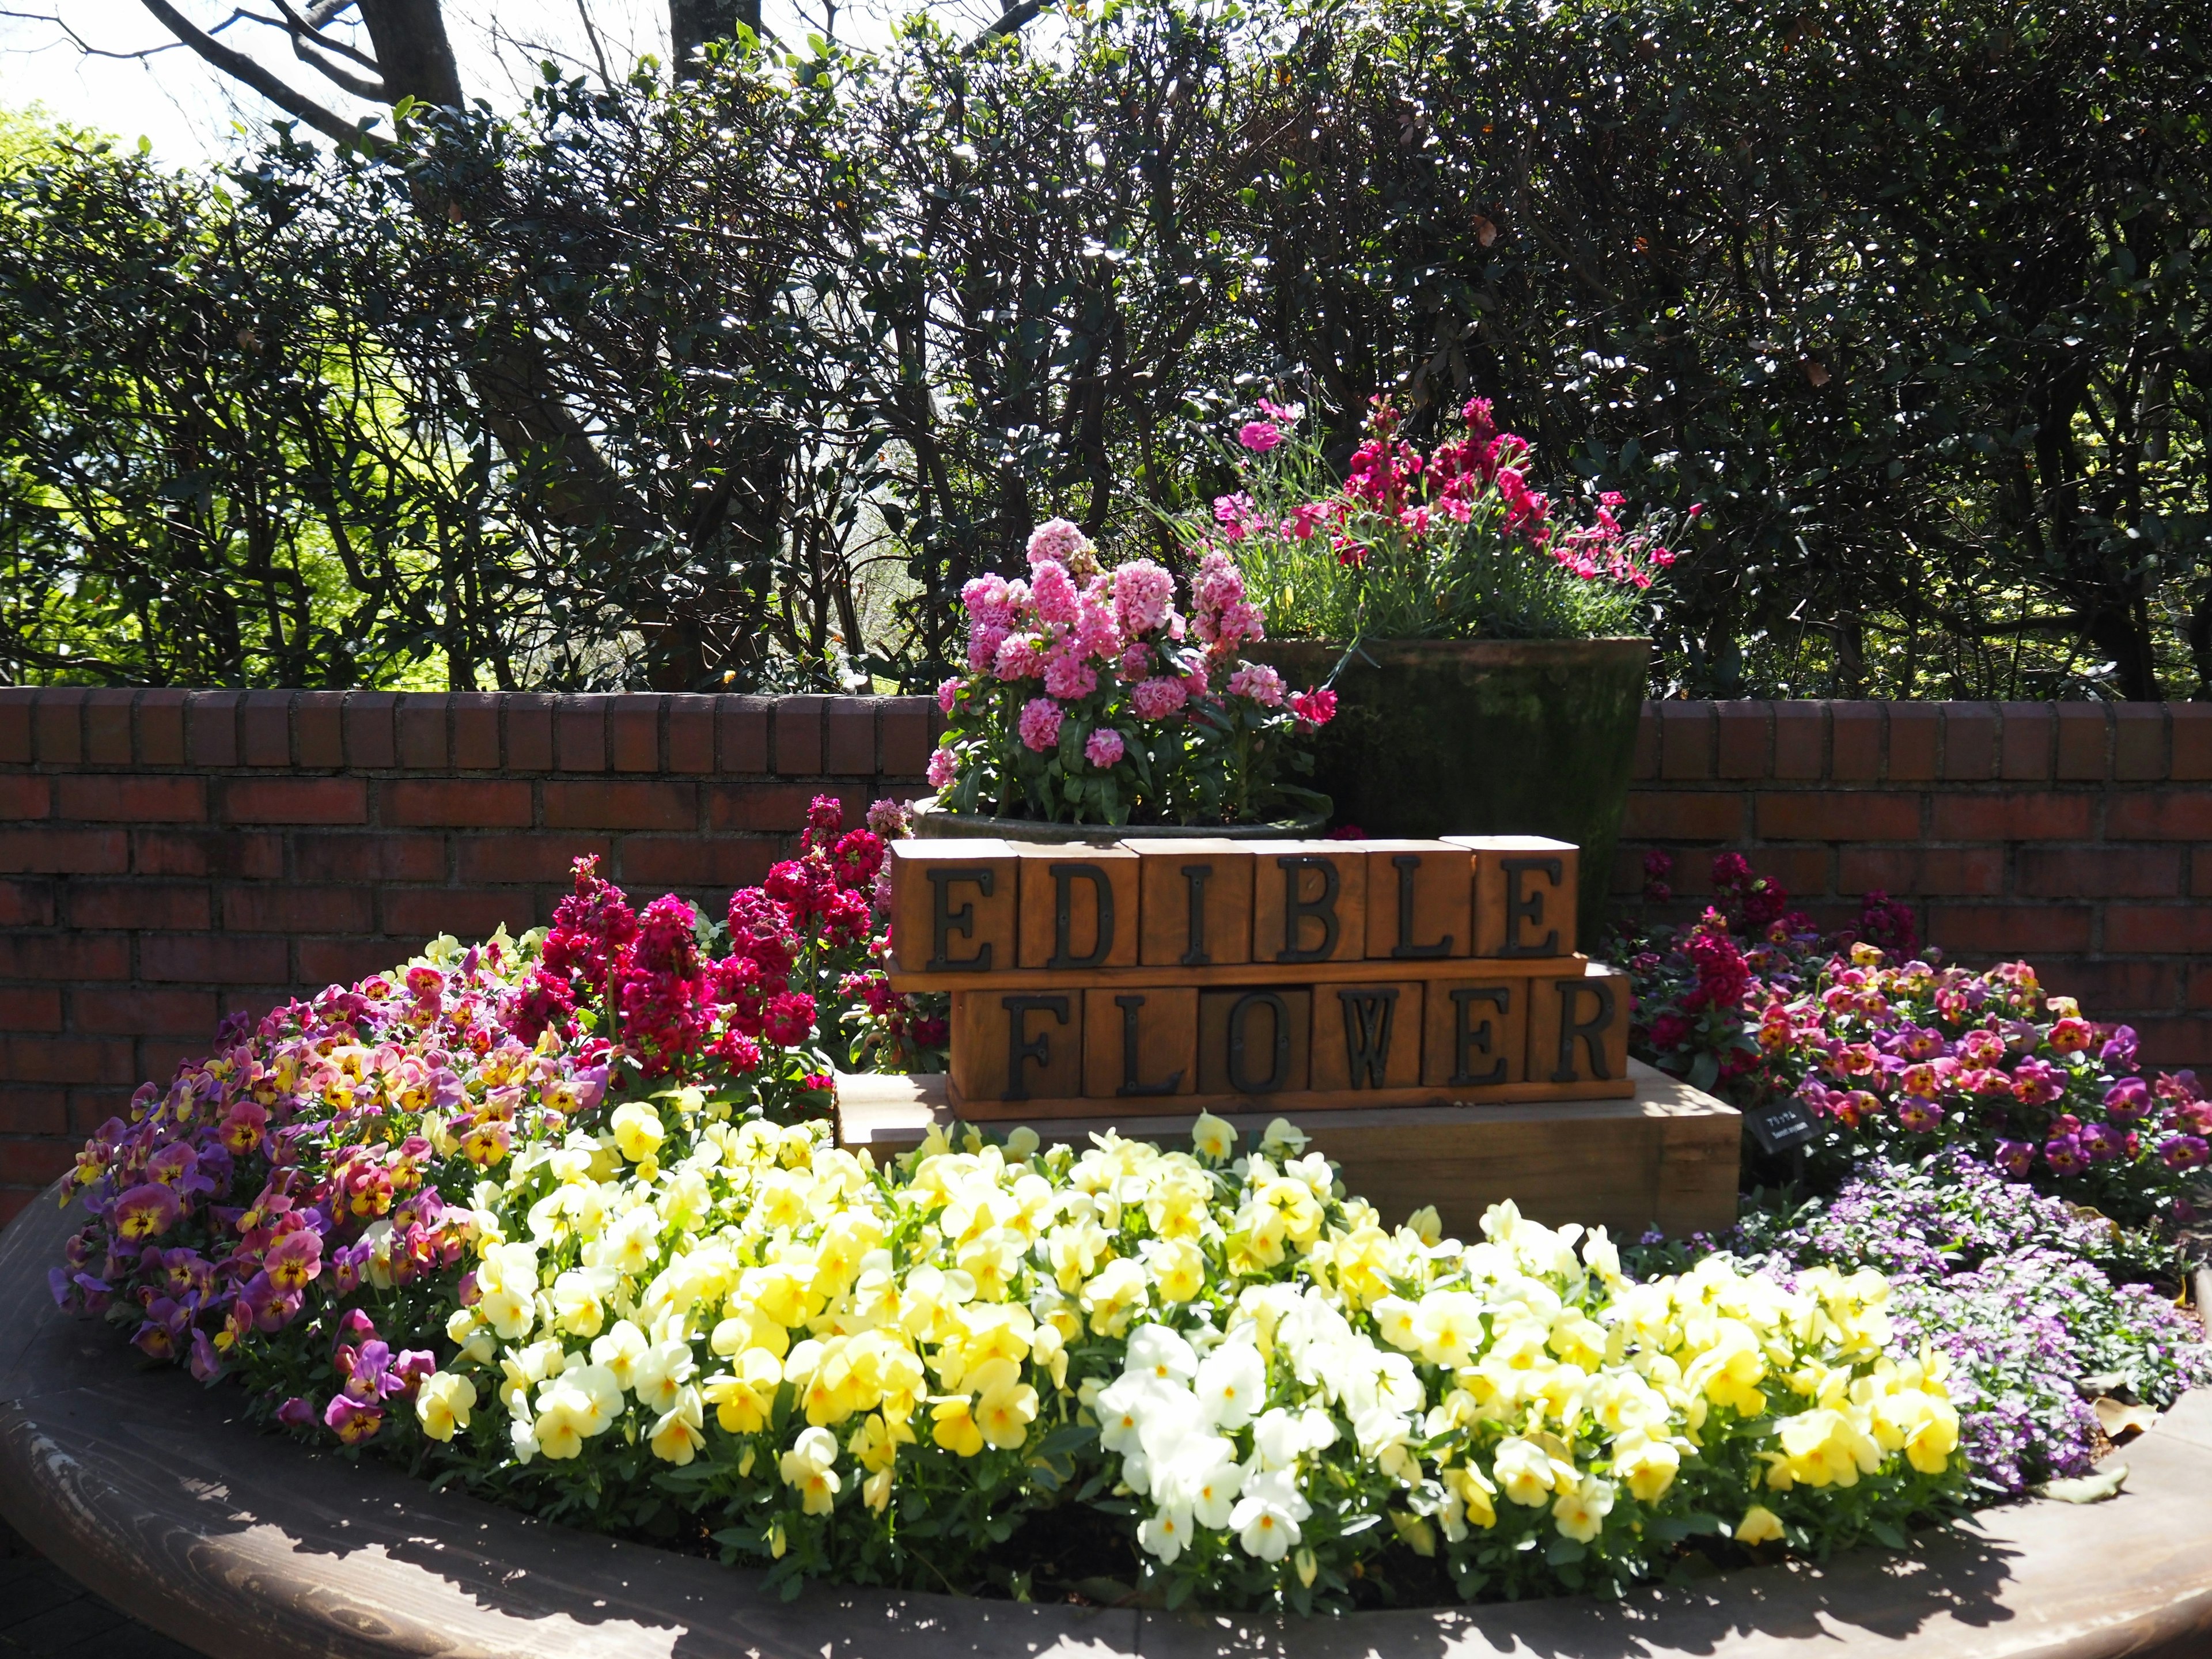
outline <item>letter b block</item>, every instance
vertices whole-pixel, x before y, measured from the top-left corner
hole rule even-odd
[[[1264,988],[1252,989],[1201,993],[1199,1000],[1199,1093],[1263,1096],[1305,1091],[1310,1075],[1310,1037],[1312,993],[1305,988]]]
[[[1018,862],[1013,847],[1001,840],[896,841],[887,848],[890,873],[893,965],[901,973],[1000,972],[1016,967]]]
[[[1529,981],[1530,1000],[1526,1078],[1532,1083],[1562,1085],[1619,1081],[1627,1076],[1627,1045],[1632,997],[1629,976],[1617,968],[1592,962],[1581,975],[1539,975]]]
[[[1119,848],[1020,845],[1017,849],[1020,867],[1019,967],[1062,971],[1135,965],[1139,936],[1139,859]]]
[[[963,1109],[984,1115],[1007,1115],[1002,1108],[1032,1100],[1060,1100],[1078,1097],[1082,1093],[1084,998],[1080,990],[1041,988],[1036,992],[965,991],[953,993],[951,1026],[953,1085]]]
[[[1358,961],[1365,957],[1367,865],[1365,851],[1352,843],[1316,841],[1251,842],[1254,857],[1252,960],[1261,964]]]
[[[1414,1087],[1421,1081],[1424,988],[1419,981],[1340,985],[1322,984],[1314,987],[1311,1086],[1319,1091],[1348,1091]]]

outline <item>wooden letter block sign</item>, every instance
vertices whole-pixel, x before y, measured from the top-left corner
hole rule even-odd
[[[1426,986],[1421,1083],[1426,1086],[1474,1090],[1520,1083],[1524,1079],[1530,979],[1471,977],[1431,980]]]
[[[1250,960],[1254,858],[1243,845],[1224,839],[1146,837],[1126,840],[1121,845],[1138,857],[1141,930],[1138,960],[1145,966],[1197,967],[1244,964]]]
[[[1310,1074],[1310,1041],[1313,993],[1304,988],[1266,987],[1249,989],[1201,992],[1199,1000],[1199,1093],[1257,1097],[1306,1091]]]
[[[1195,988],[1096,988],[1085,991],[1083,1094],[1090,1097],[1131,1102],[1191,1094],[1197,1089],[1198,993]]]
[[[1041,986],[1036,992],[965,991],[953,993],[951,1024],[952,1085],[963,1103],[985,1113],[996,1104],[1078,1097],[1082,1089],[1084,1000],[1082,991]]]
[[[1580,975],[1540,975],[1528,981],[1531,1001],[1528,1030],[1527,1077],[1529,1082],[1565,1085],[1615,1081],[1627,1078],[1627,1042],[1632,998],[1629,976],[1618,969],[1592,962]]]
[[[1136,965],[1139,933],[1139,859],[1121,848],[1018,845],[1020,875],[1019,967],[1063,971]]]
[[[1318,1091],[1352,1091],[1416,1087],[1421,1081],[1424,987],[1419,981],[1317,985],[1314,988],[1310,1087]]]
[[[1252,961],[1261,963],[1297,963],[1361,960],[1365,953],[1366,854],[1364,848],[1349,842],[1271,841],[1250,843],[1255,861],[1252,915]]]
[[[1473,950],[1472,915],[1474,860],[1467,849],[1440,841],[1405,840],[1362,842],[1367,858],[1366,957],[1413,961],[1468,957]]]
[[[887,849],[892,880],[891,921],[894,965],[902,973],[989,972],[1014,969],[1017,965],[1018,859],[1012,845],[1000,840],[894,841]]]
[[[1474,956],[1492,957],[1540,957],[1574,953],[1579,850],[1572,844],[1536,836],[1450,836],[1444,839],[1474,854]]]

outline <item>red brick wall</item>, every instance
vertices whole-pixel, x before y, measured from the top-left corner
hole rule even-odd
[[[922,698],[264,693],[0,689],[0,1221],[64,1169],[87,1131],[125,1104],[135,1085],[204,1049],[219,1016],[392,965],[439,932],[466,936],[547,921],[576,854],[600,853],[616,879],[653,896],[672,889],[719,910],[732,887],[757,881],[794,839],[813,794],[834,793],[855,811],[878,793],[918,793],[935,710]]]
[[[203,1050],[217,1018],[392,964],[439,931],[466,935],[547,921],[574,855],[600,852],[616,878],[649,895],[672,889],[718,908],[732,886],[757,880],[793,839],[810,796],[828,790],[856,807],[876,793],[915,793],[934,714],[926,699],[0,690],[0,1219],[65,1165],[76,1142],[147,1079]],[[1847,921],[1869,886],[1911,899],[1928,934],[1965,961],[2025,954],[2102,1017],[2133,1019],[2154,1058],[2172,1065],[2212,1061],[2212,706],[1668,702],[1647,708],[1618,887],[1632,895],[1650,846],[1677,854],[1676,890],[1692,908],[1713,851],[1741,849],[1827,922]]]
[[[1670,702],[1647,705],[1615,890],[1627,896],[1641,888],[1644,851],[1659,846],[1676,855],[1677,914],[1693,912],[1715,852],[1737,849],[1830,926],[1856,919],[1860,895],[1876,887],[1912,902],[1923,936],[1969,964],[2017,957],[2034,961],[2050,988],[2079,996],[2092,1017],[2132,1022],[2153,1061],[2170,1066],[2212,1064],[2212,704],[1759,702]]]

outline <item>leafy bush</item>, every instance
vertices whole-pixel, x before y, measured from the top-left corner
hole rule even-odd
[[[1264,821],[1271,812],[1326,813],[1328,798],[1285,781],[1282,771],[1312,768],[1298,741],[1334,717],[1333,691],[1290,691],[1274,668],[1241,660],[1239,647],[1265,637],[1265,614],[1246,599],[1241,571],[1218,550],[1201,561],[1190,585],[1194,614],[1188,620],[1175,607],[1175,576],[1154,562],[1135,558],[1106,570],[1077,526],[1055,519],[1030,538],[1029,579],[975,578],[962,594],[968,616],[967,677],[947,678],[937,696],[949,724],[927,772],[941,805],[963,812],[1073,822],[1215,823]]]

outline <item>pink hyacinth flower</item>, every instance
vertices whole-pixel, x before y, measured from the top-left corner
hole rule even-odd
[[[1228,688],[1231,696],[1247,697],[1266,708],[1277,708],[1282,705],[1285,696],[1285,684],[1279,673],[1269,665],[1242,664],[1231,677]]]
[[[1124,740],[1119,732],[1110,728],[1101,728],[1093,732],[1086,743],[1085,751],[1086,757],[1092,765],[1103,769],[1110,767],[1121,760],[1125,751]]]
[[[1176,678],[1156,678],[1141,681],[1132,693],[1132,704],[1139,718],[1147,720],[1158,720],[1173,714],[1182,707],[1187,696],[1184,684]]]
[[[1044,677],[1046,690],[1051,696],[1066,702],[1090,696],[1097,689],[1097,678],[1096,671],[1075,654],[1064,652],[1054,654],[1047,662]]]
[[[950,785],[957,775],[958,766],[957,757],[949,750],[941,748],[933,751],[927,766],[927,780],[933,788],[940,790]]]
[[[1091,545],[1079,527],[1064,518],[1054,518],[1034,530],[1027,544],[1027,560],[1033,569],[1048,561],[1065,565]]]
[[[1019,737],[1025,746],[1036,752],[1048,752],[1057,745],[1064,714],[1059,704],[1048,698],[1035,698],[1025,704],[1019,719]]]

